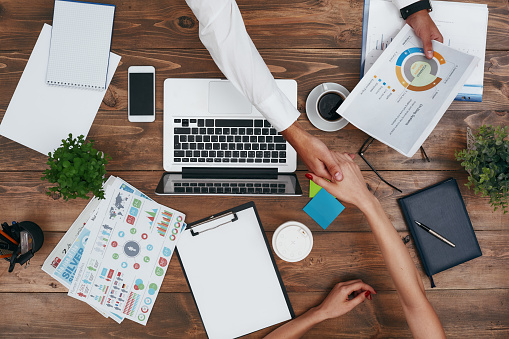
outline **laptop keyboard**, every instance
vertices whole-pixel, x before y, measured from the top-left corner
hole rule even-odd
[[[176,182],[173,184],[175,193],[185,193],[208,194],[284,194],[286,191],[286,183],[261,183],[257,182],[251,183],[214,183],[210,182],[206,183],[202,182],[197,183],[195,182]]]
[[[246,163],[257,164],[268,163],[277,164],[286,163],[286,155],[287,145],[285,139],[272,127],[268,121],[260,119],[239,120],[235,119],[173,119],[174,130],[174,163]]]

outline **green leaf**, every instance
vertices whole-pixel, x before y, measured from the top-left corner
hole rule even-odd
[[[68,138],[62,140],[62,145],[53,152],[48,153],[48,158],[47,165],[50,167],[44,171],[41,180],[46,180],[57,185],[54,187],[50,187],[46,193],[50,195],[53,193],[58,194],[66,201],[70,199],[80,198],[89,199],[87,193],[92,192],[100,198],[104,198],[104,193],[102,189],[103,177],[106,173],[105,163],[107,163],[107,159],[111,159],[108,155],[93,148],[94,141],[87,142],[82,134],[74,139],[70,133]]]
[[[455,157],[465,169],[471,171],[466,186],[474,189],[475,194],[479,194],[490,197],[490,203],[496,211],[497,207],[502,210],[504,214],[507,213],[508,202],[509,198],[509,141],[508,134],[509,126],[500,126],[496,127],[483,125],[479,129],[475,135],[475,150],[467,150],[455,151]]]

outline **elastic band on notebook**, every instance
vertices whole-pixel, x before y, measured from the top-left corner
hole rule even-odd
[[[432,277],[433,276],[429,276],[431,283],[431,288],[435,288],[436,286]]]

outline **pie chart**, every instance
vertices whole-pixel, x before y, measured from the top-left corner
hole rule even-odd
[[[425,91],[434,87],[442,80],[439,76],[441,65],[445,64],[445,59],[439,53],[435,51],[432,59],[428,59],[425,57],[423,48],[413,47],[406,50],[400,54],[397,60],[395,69],[398,80],[406,89],[413,91]]]

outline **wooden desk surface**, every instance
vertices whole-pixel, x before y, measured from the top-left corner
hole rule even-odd
[[[320,302],[336,282],[359,278],[370,284],[380,293],[343,317],[321,323],[308,333],[308,337],[406,337],[410,336],[395,290],[365,219],[357,209],[349,205],[325,232],[301,210],[309,200],[305,166],[299,161],[298,174],[305,195],[297,198],[262,197],[258,198],[157,197],[153,193],[162,171],[163,80],[170,77],[218,77],[222,75],[198,39],[198,22],[183,0],[146,0],[111,1],[116,7],[112,51],[123,57],[87,137],[97,141],[97,147],[113,157],[107,168],[109,173],[123,178],[159,202],[185,212],[190,222],[251,200],[255,201],[269,240],[277,226],[288,220],[297,220],[309,226],[315,237],[314,249],[306,259],[297,263],[277,262],[297,316]],[[412,158],[407,158],[375,141],[368,157],[388,180],[403,189],[402,195],[382,183],[362,162],[358,161],[373,192],[379,198],[402,238],[409,233],[395,199],[451,176],[457,178],[484,256],[434,276],[437,288],[431,289],[411,241],[407,246],[422,276],[428,295],[440,318],[449,337],[509,338],[509,216],[499,212],[493,213],[487,199],[476,196],[464,186],[467,176],[454,157],[454,151],[466,146],[465,127],[477,128],[483,124],[509,125],[509,9],[507,0],[489,0],[489,21],[485,67],[483,103],[454,102],[424,144],[432,162],[424,163],[419,152]],[[46,241],[27,269],[17,266],[13,273],[7,273],[7,263],[0,263],[1,337],[205,337],[203,326],[177,260],[173,259],[148,324],[144,327],[128,320],[119,325],[101,316],[91,308],[67,296],[64,288],[40,269],[44,260],[87,203],[83,200],[66,202],[53,200],[44,194],[48,184],[39,180],[47,162],[45,156],[0,136],[0,221],[33,220],[45,230]],[[367,135],[350,125],[338,132],[326,133],[313,128],[304,114],[306,97],[313,87],[322,82],[339,82],[351,91],[358,81],[362,25],[362,1],[238,0],[249,33],[276,78],[292,78],[298,81],[298,103],[303,127],[321,139],[333,150],[357,152]],[[26,1],[1,0],[0,8],[0,120],[4,114],[43,24],[52,22],[53,0]],[[127,118],[127,68],[132,65],[153,65],[156,69],[156,123],[128,123]],[[252,335],[258,338],[271,330],[266,329]]]

